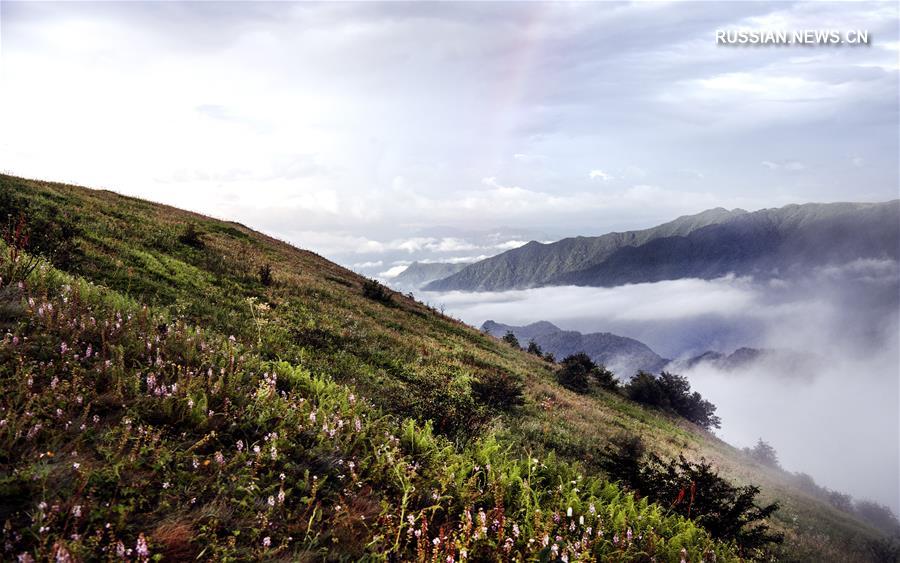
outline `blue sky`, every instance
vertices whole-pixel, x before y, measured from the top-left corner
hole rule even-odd
[[[0,4],[2,20],[0,168],[17,174],[103,187],[240,221],[370,273],[386,272],[413,259],[472,260],[525,242],[643,227],[715,206],[755,209],[805,201],[884,200],[898,197],[898,8],[896,3],[684,2],[650,3],[154,3],[4,3]],[[868,29],[872,40],[869,47],[716,47],[716,29]]]

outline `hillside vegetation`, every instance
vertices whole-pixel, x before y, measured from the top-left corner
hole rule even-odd
[[[627,560],[694,561],[776,557],[783,560],[871,560],[881,533],[793,487],[782,477],[691,424],[603,391],[576,394],[556,384],[555,365],[516,349],[321,258],[238,225],[103,191],[0,175],[0,208],[9,218],[0,257],[0,501],[4,560],[360,560]],[[676,499],[658,504],[634,497],[606,479],[602,454],[612,437],[639,434],[655,457],[705,459],[738,485],[759,484],[764,502],[782,503],[768,523],[786,536],[783,545],[752,551],[718,538],[671,508]]]

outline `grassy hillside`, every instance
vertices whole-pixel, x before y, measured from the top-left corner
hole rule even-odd
[[[552,365],[521,352],[403,296],[367,286],[364,279],[320,257],[234,224],[107,192],[0,176],[0,207],[29,224],[28,247],[49,257],[19,283],[27,255],[13,265],[8,244],[2,247],[0,307],[0,515],[7,559],[28,552],[39,560],[67,554],[86,559],[187,559],[359,559],[363,557],[424,560],[549,559],[561,554],[573,559],[722,561],[747,556],[662,507],[635,499],[603,479],[598,456],[611,437],[627,432],[640,434],[659,455],[710,459],[735,482],[760,484],[765,498],[783,503],[772,524],[787,535],[776,557],[783,560],[865,560],[878,532],[791,487],[782,474],[753,465],[739,452],[692,425],[640,407],[614,394],[577,395],[556,385]],[[521,386],[525,404],[510,399]]]

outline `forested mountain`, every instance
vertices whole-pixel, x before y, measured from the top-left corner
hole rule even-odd
[[[651,229],[608,234],[597,237],[575,237],[548,244],[534,242],[473,264],[454,274],[425,286],[427,290],[493,291],[553,285],[613,286],[628,283],[650,282],[691,277],[709,279],[729,274],[750,275],[762,278],[792,276],[817,266],[838,265],[861,259],[898,259],[900,255],[900,199],[883,203],[813,203],[756,211],[715,209],[678,219]]]

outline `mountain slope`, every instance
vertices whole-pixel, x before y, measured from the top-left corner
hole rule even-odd
[[[576,353],[584,352],[594,361],[608,368],[625,381],[638,370],[657,374],[670,362],[655,353],[649,347],[637,340],[608,333],[593,333],[585,334],[575,331],[565,331],[548,322],[543,321],[524,326],[514,326],[502,324],[490,320],[483,323],[482,330],[498,338],[511,331],[523,346],[532,341],[539,345],[544,352],[550,352],[559,360]]]
[[[611,233],[597,237],[575,237],[548,244],[533,241],[523,246],[470,265],[455,274],[429,284],[425,289],[431,291],[461,290],[476,291],[492,291],[540,286],[563,273],[581,270],[601,262],[621,247],[641,245],[657,238],[688,234],[694,230],[747,212],[740,210],[728,211],[720,207],[694,215],[682,217],[654,228],[620,233]]]
[[[765,502],[779,498],[783,507],[771,521],[788,539],[776,556],[786,560],[866,560],[869,543],[881,537],[877,531],[799,490],[784,475],[753,464],[739,451],[682,420],[645,409],[615,394],[579,395],[557,386],[552,366],[390,290],[367,291],[366,280],[322,258],[236,224],[108,192],[0,175],[0,211],[35,227],[27,244],[52,259],[21,278],[30,261],[1,243],[0,336],[0,515],[7,522],[5,560],[27,552],[42,560],[69,554],[86,560],[131,549],[131,559],[234,559],[411,558],[499,552],[512,537],[511,553],[536,558],[544,536],[566,538],[565,550],[575,545],[568,526],[582,533],[579,517],[591,518],[593,502],[606,532],[624,538],[629,527],[640,542],[591,542],[596,558],[628,559],[648,550],[660,560],[680,560],[682,545],[692,561],[713,550],[720,561],[733,559],[734,551],[661,507],[636,500],[603,480],[597,461],[610,438],[624,431],[641,435],[655,454],[709,459],[734,482],[760,484]],[[474,532],[483,510],[490,534]],[[509,400],[522,385],[523,405]]]
[[[547,285],[573,285],[607,286],[693,277],[710,279],[731,273],[764,277],[794,275],[812,267],[839,264],[865,258],[898,260],[900,253],[900,200],[883,203],[846,203],[794,205],[754,212],[714,210],[695,216],[684,217],[655,229],[580,239],[567,239],[514,255],[511,251],[472,265],[453,275],[426,286],[430,290],[498,290]],[[571,259],[577,240],[578,260]],[[677,222],[682,228],[671,228]]]

